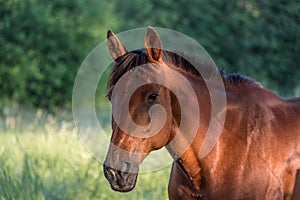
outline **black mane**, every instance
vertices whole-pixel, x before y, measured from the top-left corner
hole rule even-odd
[[[115,64],[109,77],[108,86],[109,91],[113,85],[114,86],[121,77],[128,71],[138,66],[146,64],[150,62],[145,51],[143,50],[132,51],[127,53],[121,57],[117,58]],[[212,62],[206,63],[200,60],[197,60],[197,63],[199,63],[200,67],[204,67],[205,77],[214,77],[215,72],[220,73],[225,84],[229,84],[232,85],[237,86],[241,84],[246,84],[253,85],[261,87],[259,83],[248,77],[237,73],[236,74],[226,75],[223,69],[219,69],[218,71],[209,69],[215,69],[215,67],[212,67]],[[164,50],[162,58],[164,62],[168,64],[179,68],[198,77],[202,78],[202,77],[196,68],[189,62],[179,54]]]
[[[231,84],[237,86],[243,83],[244,84],[252,85],[260,87],[262,87],[262,85],[258,82],[257,82],[249,77],[246,76],[238,73],[233,73],[235,74],[225,75],[223,76],[224,82],[228,84]]]

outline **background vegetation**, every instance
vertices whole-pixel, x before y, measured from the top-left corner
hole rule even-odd
[[[1,130],[0,135],[0,200],[22,199],[27,200],[43,199],[64,200],[74,199],[83,200],[88,199],[106,200],[117,199],[121,200],[136,199],[146,200],[149,199],[167,199],[167,186],[169,174],[169,168],[165,168],[155,173],[145,173],[139,175],[136,188],[130,193],[118,193],[111,190],[109,185],[104,176],[102,169],[102,164],[92,157],[84,148],[76,134],[76,130],[67,113],[63,113],[58,117],[40,110],[34,112],[30,112],[15,105],[4,109],[5,116],[0,119]]]
[[[139,183],[133,193],[125,195],[112,192],[103,177],[101,164],[89,156],[76,138],[70,110],[73,84],[77,71],[85,57],[96,45],[104,40],[108,29],[112,28],[116,33],[133,28],[151,26],[168,28],[182,32],[198,41],[208,52],[219,67],[224,67],[227,73],[239,72],[260,81],[265,87],[284,97],[300,96],[300,2],[296,0],[289,1],[279,0],[236,0],[228,1],[210,0],[192,1],[176,0],[121,1],[115,0],[0,0],[0,132],[0,199],[155,199],[165,199],[169,168],[153,174],[140,176]]]
[[[149,25],[168,28],[180,31],[197,40],[211,55],[219,67],[224,67],[228,73],[237,72],[243,73],[261,82],[268,88],[285,97],[295,96],[299,90],[300,69],[299,65],[300,39],[300,5],[298,1],[244,1],[240,0],[230,1],[207,0],[197,1],[189,1],[179,0],[175,2],[171,0],[132,1],[96,0],[57,0],[49,1],[27,0],[0,0],[0,44],[1,48],[0,55],[1,59],[0,70],[0,102],[4,104],[11,100],[49,109],[56,107],[70,107],[73,82],[78,68],[85,57],[92,48],[105,39],[107,29],[112,28],[117,32]]]

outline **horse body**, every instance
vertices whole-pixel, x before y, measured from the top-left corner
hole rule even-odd
[[[169,189],[170,199],[186,199],[200,197],[203,199],[290,199],[293,192],[295,182],[296,172],[300,167],[300,108],[300,99],[295,99],[285,100],[264,89],[257,84],[245,81],[237,85],[226,85],[227,101],[227,106],[226,119],[223,130],[216,146],[205,158],[197,160],[200,169],[199,174],[187,177],[186,173],[194,170],[186,164],[184,160],[178,161],[173,164]],[[191,145],[195,150],[190,152],[199,152],[201,142],[195,140],[195,145]],[[196,176],[199,181],[198,185],[194,185],[192,181]],[[203,138],[203,132],[198,132],[199,139]],[[200,98],[206,95],[199,95],[199,102],[206,101]],[[202,118],[199,123],[203,124],[204,119]],[[190,157],[186,155],[182,157]]]
[[[122,99],[122,94],[112,95],[115,85],[123,74],[139,65],[146,64],[155,72],[160,73],[160,68],[151,63],[155,63],[170,68],[185,77],[195,92],[201,114],[199,119],[197,132],[194,139],[182,155],[173,162],[168,191],[170,200],[188,199],[205,199],[258,200],[291,199],[296,178],[297,169],[300,169],[300,98],[290,99],[283,99],[265,89],[258,83],[248,78],[239,75],[223,76],[227,103],[225,110],[226,114],[225,122],[218,140],[216,144],[209,154],[202,158],[198,156],[211,119],[211,102],[209,91],[204,81],[201,77],[187,71],[173,63],[167,63],[163,58],[164,53],[161,48],[158,34],[153,29],[149,27],[145,40],[147,58],[143,57],[139,54],[127,52],[125,48],[111,31],[108,32],[108,44],[112,57],[116,60],[116,65],[110,79],[108,97],[112,100],[113,108],[118,106],[115,99]],[[133,120],[140,125],[145,126],[151,122],[148,112],[151,106],[158,103],[164,107],[168,116],[162,129],[156,135],[146,138],[139,138],[128,134],[117,125],[116,119],[112,118],[113,133],[111,144],[104,166],[105,175],[114,190],[125,192],[132,190],[135,185],[139,164],[152,151],[167,145],[178,133],[182,115],[177,97],[165,87],[154,83],[136,90],[131,99],[129,107],[129,112]],[[120,148],[131,153],[126,162],[122,157],[126,157],[121,153]],[[176,79],[165,74],[166,81],[177,83]],[[220,85],[215,84],[212,91],[218,93]],[[299,193],[294,192],[293,200],[300,199]],[[188,98],[190,94],[183,90],[180,94]],[[126,122],[127,118],[120,116],[122,120]],[[132,79],[123,87],[128,87]],[[298,174],[297,186],[300,186]],[[127,171],[119,170],[124,167]],[[168,149],[172,155],[172,151]]]

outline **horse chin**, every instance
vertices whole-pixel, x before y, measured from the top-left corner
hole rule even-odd
[[[127,185],[129,184],[123,185],[116,184],[114,183],[110,183],[110,186],[112,190],[119,192],[125,192],[123,193],[128,192],[129,192],[133,190],[135,186],[135,182],[133,185]]]
[[[129,192],[133,190],[136,184],[138,173],[134,173],[124,172],[108,167],[104,165],[104,174],[106,178],[110,184],[111,189],[115,190],[113,191],[124,192]]]

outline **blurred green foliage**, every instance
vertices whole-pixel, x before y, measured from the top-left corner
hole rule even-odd
[[[74,78],[81,63],[91,48],[98,42],[100,37],[104,38],[104,34],[107,30],[106,24],[114,23],[111,17],[111,5],[105,1],[89,0],[91,1],[73,0],[56,0],[50,1],[28,0],[0,0],[0,14],[1,18],[0,27],[0,44],[1,48],[0,55],[2,61],[0,67],[0,101],[5,103],[10,100],[45,108],[50,110],[58,106],[70,106]]]
[[[0,105],[12,100],[23,104],[30,104],[52,110],[56,107],[70,108],[73,83],[77,71],[81,63],[91,49],[105,39],[107,29],[112,28],[116,33],[133,28],[144,27],[149,25],[168,28],[182,32],[198,41],[205,48],[215,61],[218,66],[224,67],[228,73],[239,72],[247,75],[261,82],[266,87],[285,97],[299,95],[300,64],[300,5],[299,1],[269,1],[265,0],[255,1],[236,0],[232,1],[206,0],[187,2],[183,0],[174,1],[170,0],[128,1],[106,0],[57,0],[49,1],[27,0],[0,0],[0,44],[1,48],[0,55],[1,60],[0,69]]]

